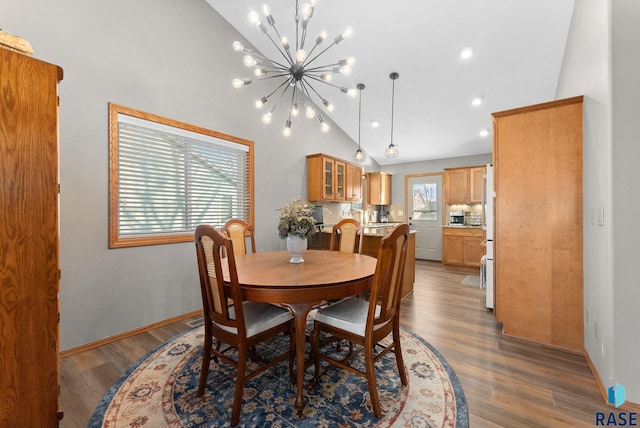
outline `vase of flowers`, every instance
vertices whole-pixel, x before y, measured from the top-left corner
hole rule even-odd
[[[287,249],[291,254],[290,263],[300,263],[304,262],[303,255],[307,248],[307,238],[317,232],[316,221],[313,217],[315,206],[309,202],[303,201],[297,198],[293,198],[290,203],[279,208],[279,213],[278,234],[281,239],[287,239]]]

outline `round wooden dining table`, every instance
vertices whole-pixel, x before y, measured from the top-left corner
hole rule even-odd
[[[294,316],[295,328],[296,374],[296,394],[295,407],[301,417],[305,406],[303,382],[305,363],[305,341],[306,319],[312,309],[326,301],[355,295],[369,289],[375,271],[377,260],[369,256],[352,253],[343,253],[338,251],[310,250],[303,253],[304,263],[290,263],[290,253],[286,251],[261,252],[237,255],[235,259],[239,283],[245,300],[280,304],[288,308]]]

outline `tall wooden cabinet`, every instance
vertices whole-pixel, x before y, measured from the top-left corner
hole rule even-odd
[[[58,408],[59,372],[59,292],[58,171],[58,99],[57,86],[62,77],[61,68],[4,48],[0,49],[0,297],[0,427],[56,427],[61,416]]]
[[[582,97],[575,97],[493,114],[494,139],[493,156],[495,187],[495,313],[498,321],[503,322],[503,333],[580,352],[583,350],[583,226],[582,109]]]

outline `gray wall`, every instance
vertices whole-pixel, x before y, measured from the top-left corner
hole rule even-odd
[[[230,45],[240,36],[203,0],[113,0],[106,2],[78,0],[0,0],[0,28],[26,38],[32,44],[36,58],[62,66],[65,78],[60,85],[60,150],[61,192],[60,205],[61,255],[61,350],[68,349],[195,310],[201,307],[194,246],[189,243],[108,250],[108,146],[107,103],[112,102],[255,141],[255,189],[257,250],[284,249],[285,243],[277,238],[277,208],[295,196],[306,197],[306,155],[319,152],[350,159],[357,145],[333,125],[331,133],[323,134],[316,123],[301,119],[294,122],[290,139],[283,138],[281,131],[285,118],[276,119],[270,127],[263,125],[252,103],[261,92],[255,85],[242,92],[231,88],[231,78],[247,74],[240,55]]]
[[[637,142],[638,128],[637,100],[640,95],[640,81],[638,74],[640,63],[640,3],[633,0],[593,0],[576,2],[557,94],[558,99],[584,93],[584,269],[585,349],[596,368],[604,386],[608,387],[617,382],[625,386],[627,401],[640,403],[640,366],[637,361],[640,350],[640,314],[638,310],[640,269],[638,245],[640,241],[640,229],[633,224],[633,216],[640,208],[637,186],[640,181],[640,146]],[[604,210],[604,225],[598,225],[597,213]]]

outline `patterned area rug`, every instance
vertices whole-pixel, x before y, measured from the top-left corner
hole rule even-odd
[[[293,408],[295,388],[289,381],[287,361],[279,364],[246,384],[239,427],[468,427],[468,412],[463,390],[454,372],[442,356],[427,342],[404,328],[401,333],[402,349],[409,380],[407,388],[401,386],[393,353],[388,354],[375,365],[383,416],[378,421],[372,413],[366,379],[324,363],[320,366],[324,375],[315,390],[306,389],[304,418],[300,419]],[[196,396],[202,356],[203,327],[196,327],[179,335],[155,349],[127,370],[105,395],[97,407],[89,424],[89,428],[106,427],[229,427],[234,388],[234,371],[222,362],[218,365],[212,359],[209,377],[204,399]],[[259,350],[264,355],[288,345],[288,337],[284,337]],[[305,385],[313,377],[313,369],[309,368],[305,375]]]

